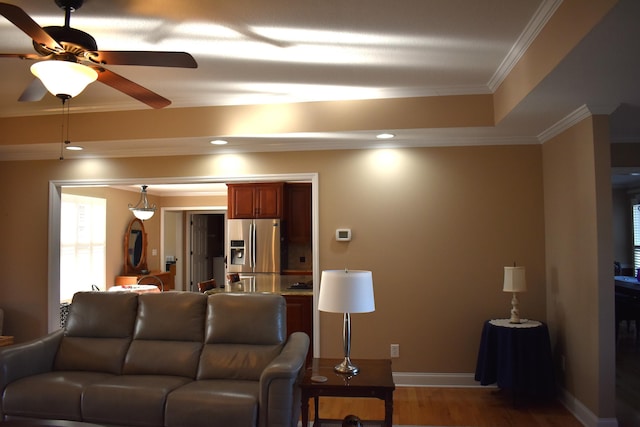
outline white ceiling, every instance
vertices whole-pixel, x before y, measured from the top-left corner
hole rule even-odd
[[[493,92],[562,0],[329,0],[236,0],[232,1],[194,0],[86,0],[81,9],[71,15],[71,26],[92,34],[101,50],[177,50],[190,52],[199,64],[197,69],[152,68],[135,66],[114,66],[110,69],[172,100],[171,108],[351,99],[367,99],[458,94],[484,94]],[[640,1],[621,0],[615,8],[547,78],[497,126],[489,128],[413,129],[400,131],[393,143],[402,146],[455,145],[494,143],[538,143],[557,122],[586,104],[592,112],[614,113],[611,131],[616,141],[639,140],[640,57],[636,41],[640,39]],[[259,139],[261,152],[326,148],[366,148],[380,145],[370,131],[335,134],[256,135],[234,138],[224,150],[238,152],[254,151]],[[49,94],[40,102],[23,103],[16,101],[33,78],[28,68],[33,62],[0,57],[0,117],[60,114],[60,101]],[[86,112],[145,109],[150,108],[105,85],[94,83],[71,102],[71,111]],[[170,140],[154,141],[126,141],[85,144],[84,155],[97,157],[131,155],[172,155],[175,144]],[[39,25],[63,25],[64,15],[52,0],[8,0],[26,11]],[[33,53],[31,39],[5,19],[0,18],[0,53]],[[34,158],[48,144],[0,145],[0,159]],[[202,140],[181,139],[180,155],[206,153]]]
[[[401,4],[384,0],[269,0],[204,1],[200,0],[152,0],[108,1],[88,0],[71,18],[71,26],[89,33],[96,39],[100,50],[175,50],[190,52],[198,63],[198,70],[176,69],[115,66],[108,68],[171,99],[174,107],[252,104],[345,99],[367,99],[441,94],[490,93],[492,79],[500,80],[501,65],[513,48],[519,49],[518,40],[532,23],[536,29],[555,0],[403,0]],[[28,69],[33,62],[0,58],[4,77],[1,88],[0,116],[32,115],[60,111],[59,101],[50,96],[45,102],[19,104],[15,102],[32,77]],[[94,111],[148,108],[101,84],[94,84],[73,102],[75,108]],[[41,26],[64,24],[64,14],[52,0],[25,0],[9,2],[22,8]],[[3,53],[32,53],[31,39],[6,20],[0,20],[0,46]]]

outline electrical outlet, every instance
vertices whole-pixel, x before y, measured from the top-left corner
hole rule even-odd
[[[390,357],[393,358],[398,358],[400,357],[399,350],[399,344],[391,344],[390,347]]]

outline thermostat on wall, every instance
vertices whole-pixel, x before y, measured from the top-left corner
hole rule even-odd
[[[336,232],[336,241],[350,241],[351,239],[351,229],[337,229]]]

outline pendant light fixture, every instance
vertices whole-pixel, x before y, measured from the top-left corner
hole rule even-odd
[[[143,221],[151,218],[154,214],[156,210],[156,204],[150,206],[147,198],[147,194],[146,190],[148,186],[142,184],[141,189],[142,187],[140,199],[137,204],[133,207],[130,203],[128,206],[133,215],[137,218]]]

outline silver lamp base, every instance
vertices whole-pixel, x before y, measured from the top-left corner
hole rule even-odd
[[[334,367],[334,370],[340,374],[355,375],[359,372],[359,368],[353,364],[352,363],[349,357],[345,357],[345,359],[339,364]]]

